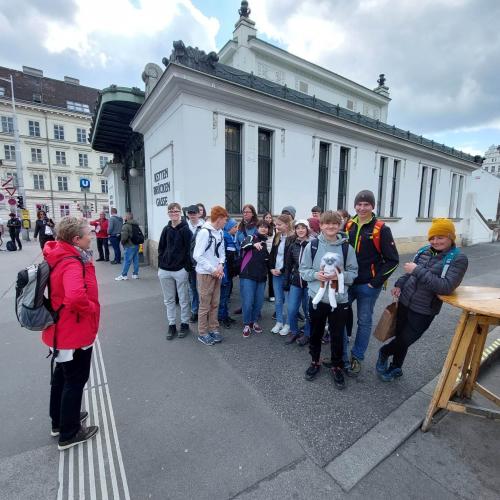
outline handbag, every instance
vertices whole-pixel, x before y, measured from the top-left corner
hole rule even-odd
[[[53,232],[52,228],[48,225],[45,225],[45,229],[44,232],[45,236],[53,236]]]
[[[396,301],[387,306],[384,310],[374,331],[373,334],[379,341],[384,342],[389,339],[395,336],[396,323],[397,319],[397,312],[398,302]]]

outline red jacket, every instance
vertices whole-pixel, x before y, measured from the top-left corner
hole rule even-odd
[[[97,228],[99,225],[99,230],[97,231],[96,229],[96,237],[99,238],[108,238],[108,227],[109,223],[108,219],[98,219],[89,223],[91,225]]]
[[[98,330],[100,315],[100,305],[98,299],[98,289],[94,266],[92,262],[85,263],[85,278],[84,280],[82,263],[73,258],[63,259],[69,256],[80,257],[80,252],[73,246],[63,241],[47,241],[42,252],[51,269],[59,262],[50,275],[51,305],[57,311],[63,304],[57,324],[57,349],[76,349],[90,345],[94,342]],[[54,343],[54,332],[56,325],[51,325],[42,332],[42,341],[51,348]]]

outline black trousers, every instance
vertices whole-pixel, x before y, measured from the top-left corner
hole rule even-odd
[[[399,302],[398,306],[396,326],[396,335],[390,342],[382,347],[381,351],[384,356],[393,356],[392,365],[401,368],[403,364],[409,347],[420,338],[429,327],[435,316],[433,315],[425,315],[414,312]]]
[[[96,238],[97,240],[97,247],[99,255],[99,258],[102,259],[109,260],[109,251],[108,238]]]
[[[60,434],[59,441],[65,441],[70,439],[77,433],[80,428],[80,416],[81,404],[84,387],[89,377],[93,347],[85,350],[80,349],[76,349],[73,356],[73,360],[62,363],[56,363],[51,386],[50,399],[50,416],[52,420],[52,428],[60,428]]]
[[[14,244],[15,247],[16,245],[16,241],[19,248],[20,249],[22,249],[22,244],[20,240],[20,230],[13,229],[9,229],[9,232],[11,240]]]
[[[275,295],[274,296],[273,280],[272,278],[273,276],[269,270],[268,275],[268,298],[273,298]]]
[[[343,355],[344,330],[349,312],[349,303],[340,304],[332,311],[330,305],[321,301],[315,309],[310,298],[309,304],[309,313],[311,328],[311,332],[309,346],[309,350],[313,362],[319,362],[321,353],[321,340],[324,334],[326,322],[328,321],[330,337],[332,366],[338,368],[343,368],[344,364],[342,359]]]

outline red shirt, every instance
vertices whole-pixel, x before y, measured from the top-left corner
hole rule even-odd
[[[108,227],[109,223],[108,219],[98,219],[89,223],[96,228],[96,237],[99,238],[108,238]]]

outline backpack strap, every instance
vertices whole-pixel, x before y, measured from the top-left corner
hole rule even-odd
[[[454,247],[451,251],[446,254],[443,259],[443,268],[441,274],[441,278],[444,278],[453,260],[460,252],[460,250],[456,247]]]
[[[355,222],[351,219],[349,220],[348,220],[344,228],[345,231],[348,232],[349,232],[349,231],[354,223]]]
[[[414,259],[414,263],[418,257],[423,253],[431,248],[431,245],[425,245],[419,249],[415,255]]]
[[[347,259],[349,248],[349,243],[350,242],[346,241],[342,243],[342,250],[343,256],[344,270],[345,270]]]
[[[315,263],[314,262],[315,257],[318,250],[319,244],[319,240],[318,238],[314,238],[311,242],[311,264]]]
[[[384,227],[384,222],[380,220],[376,220],[373,231],[372,236],[373,240],[372,240],[375,247],[378,253],[381,254],[381,232],[383,225]]]

